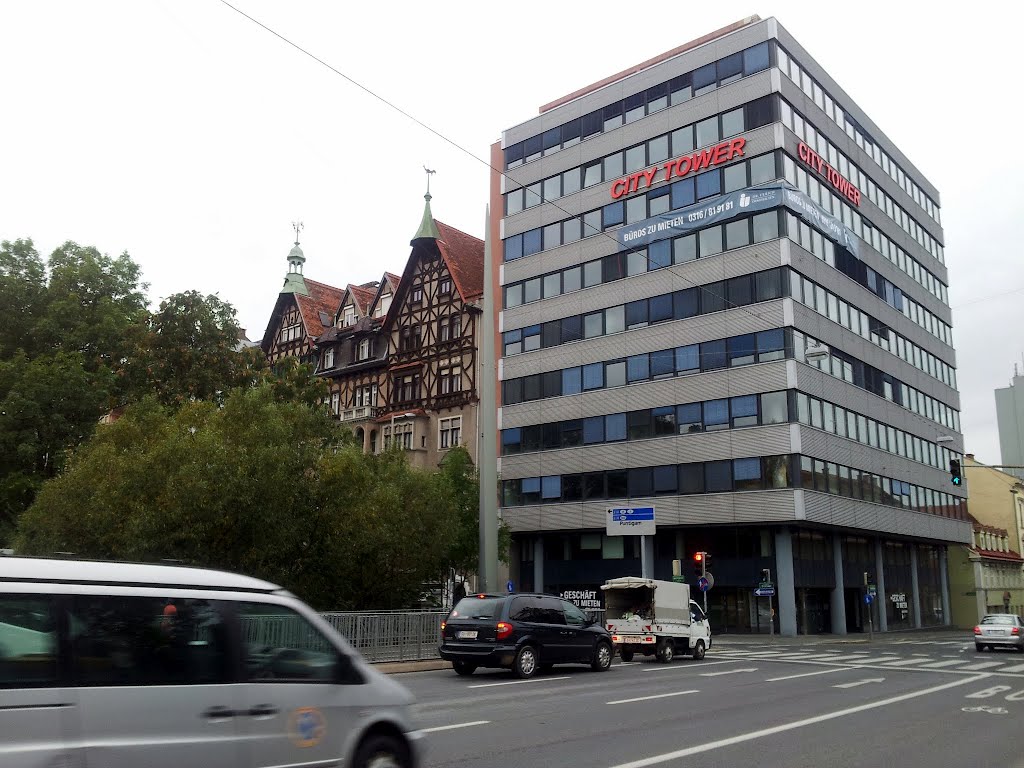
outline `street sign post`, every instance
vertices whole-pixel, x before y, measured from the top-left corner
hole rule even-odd
[[[606,508],[606,536],[637,535],[641,537],[641,575],[645,578],[652,578],[653,563],[648,562],[648,553],[646,543],[646,537],[656,535],[655,507],[646,507]]]
[[[775,591],[774,586],[762,587],[764,586],[758,588],[754,590],[755,596],[762,597],[771,597],[775,596]]]

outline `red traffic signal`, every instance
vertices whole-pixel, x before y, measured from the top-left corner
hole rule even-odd
[[[695,553],[694,558],[695,562],[699,563],[703,561],[704,556],[704,552],[699,552]]]

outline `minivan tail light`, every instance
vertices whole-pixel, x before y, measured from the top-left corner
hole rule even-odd
[[[974,629],[974,634],[977,635],[983,634],[982,633],[980,626],[975,626]]]
[[[508,638],[512,633],[514,628],[512,624],[508,622],[498,622],[496,626],[496,636],[498,640]]]
[[[446,627],[446,621],[441,621],[440,626],[441,631],[443,635],[443,633]]]

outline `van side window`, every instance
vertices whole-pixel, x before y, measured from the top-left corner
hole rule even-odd
[[[563,600],[561,603],[565,618],[566,623],[570,626],[581,627],[585,626],[587,622],[587,618],[581,609],[574,604]]]
[[[539,598],[540,607],[538,618],[533,620],[539,623],[562,625],[566,625],[566,618],[561,607],[560,600],[553,598]]]
[[[240,603],[234,603],[240,626],[247,680],[255,682],[342,682],[338,677],[338,666],[342,656],[329,640],[302,616],[288,607],[265,603]]]
[[[54,599],[43,596],[0,594],[0,688],[52,685],[58,677],[56,607]]]
[[[82,686],[131,686],[223,683],[230,680],[225,627],[220,614],[210,601],[195,599],[168,599],[153,597],[116,596],[78,596],[73,599],[69,622],[73,683]]]

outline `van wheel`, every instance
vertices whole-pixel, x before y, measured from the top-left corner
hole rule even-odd
[[[698,640],[695,644],[692,651],[692,656],[694,660],[702,660],[705,656],[705,646],[703,640]]]
[[[613,653],[612,649],[607,642],[598,642],[591,664],[592,671],[604,671],[610,668],[612,661]]]
[[[396,738],[386,734],[378,734],[371,736],[364,740],[357,750],[353,764],[354,768],[412,768],[406,745]]]
[[[975,644],[976,652],[981,652],[984,650],[984,646],[981,644],[976,644],[978,643]]]
[[[538,668],[537,656],[535,650],[530,646],[526,645],[521,647],[514,660],[513,669],[514,674],[521,679],[526,679],[532,677],[536,672]]]
[[[476,665],[463,661],[453,661],[453,667],[456,673],[461,676],[471,676],[475,671]]]
[[[661,643],[661,647],[656,652],[656,658],[663,663],[670,663],[674,657],[674,645],[671,639],[666,639]]]
[[[619,655],[622,662],[630,662],[634,657],[634,651],[630,650],[624,648],[619,650]]]

